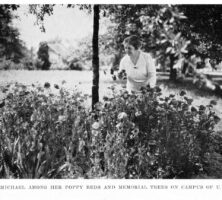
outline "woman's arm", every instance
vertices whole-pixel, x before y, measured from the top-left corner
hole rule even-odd
[[[125,59],[123,59],[125,58],[121,59],[118,72],[117,75],[119,79],[122,79],[126,78],[126,74],[125,63]]]
[[[147,85],[150,85],[151,89],[152,88],[156,86],[156,78],[157,80],[156,75],[156,69],[155,62],[151,55],[148,54],[148,63],[147,67],[148,75]]]

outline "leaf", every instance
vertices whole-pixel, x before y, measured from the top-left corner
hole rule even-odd
[[[174,22],[174,18],[172,17],[169,22],[172,23]]]
[[[181,34],[181,32],[180,32],[175,36],[174,40],[178,40],[180,38]]]
[[[57,171],[57,173],[63,172],[62,171],[66,168],[72,167],[70,166],[72,165],[68,162],[66,162],[66,163],[59,167]]]
[[[180,13],[178,17],[181,19],[187,19],[187,17],[182,13]]]
[[[162,44],[168,41],[165,39],[161,40],[160,43],[162,43]]]
[[[0,108],[3,108],[5,105],[5,101],[4,100],[0,100]]]
[[[160,36],[165,38],[167,36],[163,33],[161,33]]]
[[[182,47],[181,52],[185,54],[189,52],[184,48],[183,49]]]
[[[172,47],[168,47],[166,50],[166,53],[170,53],[172,51]]]
[[[175,54],[176,52],[174,48],[172,48],[171,53],[171,54]]]

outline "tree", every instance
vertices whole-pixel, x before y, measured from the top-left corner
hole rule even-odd
[[[142,39],[144,49],[151,52],[159,62],[165,65],[167,61],[169,61],[170,75],[170,80],[176,81],[178,72],[184,72],[188,71],[183,69],[181,63],[187,63],[187,69],[192,68],[194,72],[198,61],[197,57],[203,54],[200,47],[205,46],[209,47],[211,44],[212,54],[213,56],[213,49],[222,50],[221,46],[217,46],[217,42],[213,42],[214,36],[206,38],[205,34],[195,32],[199,28],[193,28],[189,29],[189,23],[183,12],[189,13],[190,7],[174,5],[97,5],[93,5],[94,15],[94,29],[95,27],[93,38],[93,61],[92,59],[93,70],[92,107],[99,99],[98,91],[99,89],[99,65],[98,50],[97,52],[98,44],[97,32],[99,29],[99,15],[96,14],[97,12],[110,17],[117,25],[114,29],[115,34],[113,36],[115,39],[115,45],[116,49],[121,49],[121,44],[124,38],[130,34],[138,34]],[[217,27],[216,30],[212,29],[214,34],[215,32],[219,35],[220,22],[221,18],[220,13],[220,9],[213,7],[208,12],[210,19],[207,21],[210,23],[212,28]],[[45,13],[52,14],[53,9],[53,5],[42,5],[38,12],[34,8],[34,12],[42,23]],[[90,5],[78,5],[80,9],[91,11],[93,7]],[[195,13],[198,13],[198,6],[193,5]],[[214,51],[214,55],[218,57],[220,51]],[[198,19],[196,19],[195,24],[192,25],[198,25]],[[212,14],[216,11],[217,12],[216,17]],[[68,5],[68,7],[72,7],[75,5]],[[215,19],[217,22],[211,22]],[[211,32],[207,31],[209,36]],[[34,7],[38,7],[38,5],[34,5]],[[98,10],[94,10],[98,6]],[[203,11],[201,15],[205,15]]]
[[[12,25],[12,21],[15,16],[12,15],[12,11],[16,10],[19,6],[17,5],[12,5],[2,4],[4,5],[0,5],[0,58],[4,58],[7,60],[11,60],[16,63],[19,63],[21,59],[25,57],[25,53],[27,49],[24,44],[19,38],[19,34],[18,29],[14,28]]]
[[[194,80],[199,77],[200,77],[196,69],[201,62],[206,58],[210,58],[214,66],[215,65],[222,60],[220,56],[222,52],[222,37],[220,31],[222,27],[222,15],[221,6],[215,5],[141,5],[137,7],[134,5],[120,5],[118,11],[113,15],[113,19],[119,24],[119,28],[122,31],[117,32],[116,37],[119,38],[128,34],[138,34],[142,39],[144,44],[143,48],[148,51],[152,52],[160,63],[166,66],[167,61],[170,69],[170,80],[177,81],[178,79],[178,73],[183,76],[183,74],[181,73],[193,75]],[[215,93],[221,93],[221,87],[211,81],[205,77],[203,85],[208,85],[207,83],[209,82]],[[130,15],[130,19],[126,17]]]
[[[93,51],[92,62],[93,74],[92,93],[92,108],[94,108],[94,106],[99,100],[99,51],[98,45],[99,35],[99,20],[100,6],[95,4],[94,6],[93,4],[93,13],[94,17],[93,26],[93,32],[92,43]],[[39,24],[41,28],[42,31],[45,31],[43,22],[45,14],[49,15],[53,14],[53,6],[55,5],[48,5],[44,4],[42,5],[30,5],[30,12],[36,15],[37,19],[37,24]],[[88,12],[92,12],[92,6],[90,5],[78,5],[80,10],[88,10]],[[75,6],[75,5],[70,4],[66,6],[70,8],[71,8]]]
[[[38,68],[41,68],[43,70],[49,70],[51,64],[49,60],[49,47],[47,43],[48,42],[41,42],[39,45],[39,49],[37,53],[39,61],[41,61],[38,64]]]
[[[222,27],[222,5],[194,5],[196,6],[190,5],[178,5],[178,7],[184,14],[187,18],[181,25],[179,28],[185,37],[190,39],[192,44],[192,49],[190,49],[191,52],[196,54],[203,58],[203,59],[208,58],[212,59],[218,63],[222,61],[221,55],[222,51],[222,37],[221,33]]]
[[[93,35],[92,42],[93,52],[92,67],[93,73],[92,98],[92,109],[93,109],[95,104],[99,101],[99,48],[98,44],[99,38],[99,17],[100,9],[99,5],[94,5],[93,8],[94,13],[93,22]]]
[[[156,55],[159,61],[162,62],[169,59],[172,67],[177,63],[181,56],[184,57],[190,61],[191,56],[196,55],[196,57],[201,57],[202,59],[209,58],[213,59],[212,64],[216,59],[217,63],[221,61],[221,57],[222,49],[221,44],[222,38],[221,34],[222,22],[222,5],[181,5],[118,5],[118,9],[112,12],[115,14],[112,16],[113,20],[118,23],[118,28],[119,30],[116,35],[117,41],[119,38],[123,39],[128,34],[134,33],[139,35],[143,40],[144,43],[143,48],[148,51],[153,51]],[[183,51],[183,55],[180,54],[181,50]],[[176,70],[171,69],[172,72]],[[174,45],[179,44],[181,45]]]
[[[186,49],[189,43],[181,34],[178,30],[177,26],[185,17],[177,8],[176,6],[160,5],[118,5],[118,9],[112,12],[112,21],[118,24],[116,33],[115,37],[118,44],[127,36],[131,34],[139,35],[142,41],[142,47],[144,50],[152,53],[158,61],[165,64],[167,60],[169,60],[170,74],[170,80],[176,80],[177,71],[173,68],[177,61],[187,53]]]
[[[150,16],[145,13],[141,16],[141,21],[143,24],[143,30],[149,34],[150,43],[154,50],[154,54],[161,63],[162,60],[165,65],[167,59],[168,61],[169,59],[170,77],[169,75],[170,80],[175,81],[177,80],[177,74],[179,69],[174,67],[178,65],[176,64],[186,59],[188,52],[187,48],[190,44],[190,41],[182,35],[178,28],[180,25],[186,18],[183,13],[178,10],[177,6],[164,5],[157,8],[154,16]]]

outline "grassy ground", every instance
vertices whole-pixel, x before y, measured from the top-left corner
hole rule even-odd
[[[27,71],[19,70],[21,71],[13,70],[9,71],[0,71],[0,87],[3,87],[9,83],[17,82],[22,84],[29,85],[38,83],[42,85],[46,82],[49,82],[51,85],[56,84],[61,85],[62,81],[66,81],[65,87],[70,90],[73,90],[76,86],[78,90],[79,90],[86,94],[91,94],[92,76],[92,71]],[[162,77],[158,77],[158,84],[162,88],[164,97],[172,93],[179,95],[181,90],[186,90],[188,95],[194,99],[194,105],[198,106],[202,104],[202,105],[206,105],[213,99],[217,101],[217,104],[214,109],[217,114],[222,118],[222,99],[206,91],[201,91],[193,85],[191,80],[186,81],[182,83],[175,84],[170,82],[164,77],[160,76]],[[101,71],[100,76],[100,89],[99,87],[100,95],[100,100],[104,95],[108,96],[111,95],[111,90],[107,89],[114,84],[120,90],[125,83],[118,81],[113,81],[111,75],[105,74]],[[222,131],[222,119],[221,122],[217,125],[216,129]],[[3,98],[3,93],[0,92],[0,99]],[[89,98],[89,102],[91,101]]]

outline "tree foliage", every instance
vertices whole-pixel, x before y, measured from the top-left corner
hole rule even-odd
[[[190,5],[179,5],[178,8],[182,11],[187,18],[181,25],[179,28],[183,33],[185,37],[190,38],[193,47],[192,52],[204,58],[209,58],[216,61],[217,63],[221,62],[222,44],[222,37],[221,33],[222,27],[222,5],[198,5],[194,6]]]
[[[119,5],[117,11],[111,11],[112,18],[111,18],[114,22],[118,24],[116,34],[116,43],[122,44],[121,43],[125,37],[131,34],[138,34],[142,41],[142,48],[146,51],[151,52],[158,60],[163,66],[166,62],[166,60],[170,60],[170,67],[173,74],[173,67],[177,59],[183,57],[187,53],[186,49],[189,43],[189,41],[182,37],[181,33],[177,30],[181,20],[186,17],[178,10],[176,6],[160,5]]]
[[[92,12],[93,9],[94,16],[93,27],[92,46],[93,50],[92,59],[93,81],[92,88],[92,109],[94,105],[94,104],[99,101],[99,50],[98,45],[99,37],[99,20],[100,6],[98,5],[78,5],[79,9],[82,10],[88,10],[88,12]],[[49,15],[53,14],[53,9],[54,5],[52,3],[51,5],[47,4],[40,5],[36,4],[37,5],[30,5],[30,12],[37,16],[37,24],[40,24],[42,32],[43,31],[45,31],[43,23],[45,15],[47,14]],[[66,6],[71,8],[75,7],[75,5],[69,4]]]
[[[39,61],[38,64],[38,68],[41,68],[43,70],[47,70],[49,69],[51,64],[49,60],[49,47],[47,43],[48,42],[41,42],[39,45],[39,49],[37,53]]]
[[[40,25],[39,26],[42,32],[45,32],[44,21],[45,15],[49,15],[49,16],[53,14],[53,7],[56,5],[52,4],[41,4],[43,5],[37,4],[30,4],[29,7],[29,11],[30,13],[35,15],[36,17],[36,25]]]
[[[117,54],[121,56],[123,52],[121,46],[123,39],[130,34],[136,34],[140,36],[142,41],[142,49],[151,52],[157,60],[158,63],[163,66],[170,69],[170,79],[176,81],[178,77],[178,74],[192,74],[196,75],[196,68],[201,59],[208,57],[214,61],[213,63],[220,61],[221,45],[220,27],[221,25],[221,6],[215,5],[199,6],[201,5],[147,5],[99,5],[100,17],[109,17],[115,25],[111,31],[113,38],[108,38],[107,43],[111,45],[118,50]],[[39,5],[35,5],[30,8],[37,16],[40,21],[43,21],[45,14],[51,15],[53,10],[53,5],[42,5],[37,9]],[[82,10],[87,10],[91,13],[95,5],[77,5]],[[93,58],[98,57],[97,53],[93,50]],[[99,41],[94,39],[92,43],[92,46]],[[209,30],[205,31],[205,27],[209,26]],[[68,5],[68,7],[73,7],[76,5]],[[92,64],[95,66],[95,59]]]
[[[19,32],[17,28],[13,27],[12,22],[15,16],[12,13],[12,11],[17,9],[20,6],[15,5],[11,5],[3,4],[4,5],[0,5],[0,58],[8,60],[12,60],[13,62],[17,63],[24,57],[27,50],[24,44],[20,39],[19,36]]]
[[[160,64],[165,67],[170,68],[170,80],[177,80],[178,76],[178,73],[190,74],[190,72],[196,75],[196,67],[206,58],[210,58],[213,65],[220,62],[221,46],[221,36],[220,32],[221,28],[221,6],[217,5],[116,5],[115,7],[109,9],[110,19],[117,24],[114,32],[115,42],[120,45],[116,45],[117,49],[121,47],[121,43],[125,37],[131,34],[138,34],[143,42],[142,48],[152,53]],[[205,29],[209,26],[209,29]]]

